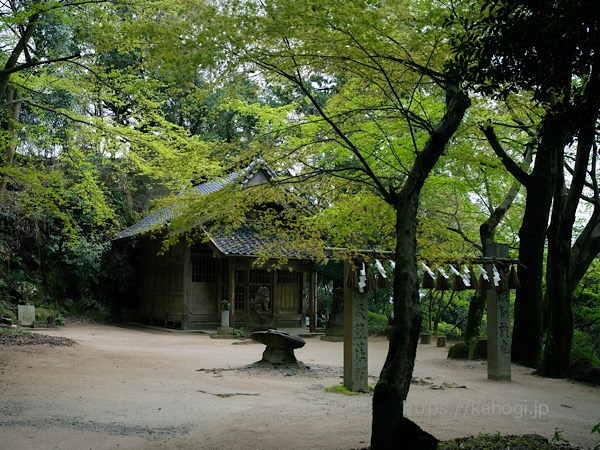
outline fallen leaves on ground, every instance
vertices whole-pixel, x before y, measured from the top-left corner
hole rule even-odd
[[[51,336],[25,331],[21,329],[9,328],[0,328],[0,345],[39,345],[62,346],[72,346],[77,343],[71,339],[63,337]]]

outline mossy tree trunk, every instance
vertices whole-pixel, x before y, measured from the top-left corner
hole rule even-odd
[[[511,361],[535,368],[539,366],[542,347],[542,337],[543,333],[542,320],[542,291],[545,243],[546,239],[546,231],[552,197],[547,180],[542,179],[527,186],[526,205],[522,225],[519,231],[520,244],[518,257],[521,264],[518,268],[518,274],[521,286],[516,292],[514,310],[514,322],[511,352]],[[544,165],[543,156],[538,156],[536,167],[541,172]]]
[[[557,378],[566,377],[570,366],[570,358],[573,333],[573,315],[571,303],[572,285],[570,280],[571,246],[573,230],[579,201],[585,185],[590,157],[593,147],[595,150],[597,114],[600,103],[600,71],[596,71],[596,76],[591,78],[583,93],[583,100],[571,117],[577,117],[577,148],[574,166],[571,173],[570,185],[567,190],[564,173],[564,147],[557,151],[553,160],[554,180],[554,199],[552,209],[552,220],[549,228],[547,273],[546,278],[549,303],[549,320],[541,366],[537,373],[543,376]]]

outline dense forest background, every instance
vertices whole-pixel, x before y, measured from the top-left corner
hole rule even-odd
[[[574,364],[600,366],[600,193],[597,172],[600,95],[599,8],[595,1],[536,1],[372,2],[286,1],[268,2],[176,0],[127,1],[8,0],[0,3],[0,315],[13,316],[17,304],[27,303],[56,316],[89,315],[99,320],[114,320],[137,281],[127,253],[112,243],[117,233],[160,206],[184,203],[189,213],[169,224],[172,229],[184,229],[195,211],[210,209],[213,218],[233,225],[253,201],[294,205],[299,234],[323,235],[330,246],[350,249],[373,248],[396,251],[394,283],[369,294],[373,332],[390,332],[391,346],[410,362],[420,330],[468,340],[485,333],[484,297],[474,289],[460,292],[422,289],[423,262],[446,269],[485,255],[488,242],[509,243],[512,258],[519,260],[520,288],[513,291],[513,361],[536,368],[542,376],[564,377]],[[216,202],[179,196],[188,187],[238,169],[259,157],[281,176],[274,187]],[[319,308],[330,309],[333,287],[341,281],[339,264],[320,262]],[[382,378],[381,386],[402,397],[409,387]],[[387,368],[405,382],[413,366]]]

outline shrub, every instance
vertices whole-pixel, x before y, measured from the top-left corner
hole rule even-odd
[[[571,351],[571,355],[573,362],[586,363],[596,366],[600,366],[600,359],[594,347],[593,341],[588,333],[574,329],[572,346]]]
[[[476,359],[487,359],[487,339],[473,339],[469,345],[469,359],[473,360]]]
[[[388,318],[384,315],[371,312],[368,312],[368,329],[369,335],[379,336],[383,336],[386,334],[388,326]]]
[[[453,359],[469,359],[469,346],[465,343],[458,343],[449,348],[448,353],[448,358]]]
[[[56,316],[57,314],[56,312],[46,308],[36,308],[35,313],[36,311],[36,320],[38,320],[46,322],[49,316],[52,315]]]
[[[459,327],[455,327],[455,325],[450,323],[443,322],[439,322],[438,327],[438,335],[444,335],[448,337],[449,338],[460,338],[461,336],[461,331]]]

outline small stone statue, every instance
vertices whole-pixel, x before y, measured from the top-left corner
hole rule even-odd
[[[270,301],[270,290],[266,287],[259,287],[255,295],[254,299],[251,300],[250,308],[252,312],[258,313],[263,312],[270,312],[268,305]]]
[[[265,331],[274,328],[274,314],[269,310],[270,294],[270,290],[266,287],[259,287],[256,292],[254,298],[250,298],[249,305],[249,312],[247,316],[247,322],[244,328],[244,336],[249,337],[253,332],[260,331]]]

